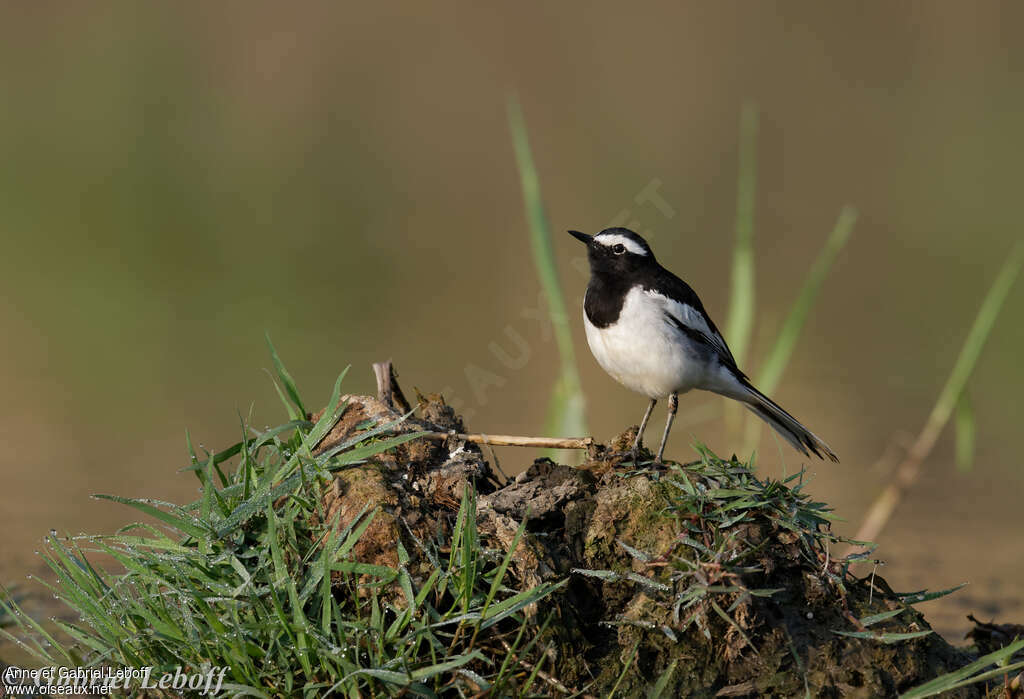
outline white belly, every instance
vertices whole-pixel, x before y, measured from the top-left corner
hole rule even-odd
[[[644,299],[642,290],[633,290],[628,295],[617,321],[605,329],[597,328],[583,315],[589,347],[601,367],[621,384],[634,391],[654,399],[664,398],[673,393],[682,393],[706,383],[707,374],[710,369],[706,359],[688,350],[689,344],[680,331],[666,320],[663,307]]]

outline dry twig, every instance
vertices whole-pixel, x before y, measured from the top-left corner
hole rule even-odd
[[[588,449],[595,444],[593,437],[575,438],[557,438],[507,435],[469,434],[450,432],[425,432],[422,436],[428,439],[442,439],[453,438],[474,443],[493,446],[514,446],[540,448],[565,449]]]
[[[554,449],[589,449],[595,442],[592,437],[576,438],[561,438],[476,434],[467,434],[451,432],[425,432],[422,437],[429,439],[444,440],[452,437],[467,442],[492,446],[515,446]],[[404,395],[397,381],[397,374],[391,361],[377,362],[372,365],[377,384],[378,398],[387,405],[406,413],[411,412],[411,407]]]

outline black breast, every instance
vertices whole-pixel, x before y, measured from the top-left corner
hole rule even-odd
[[[617,321],[631,285],[627,282],[611,282],[592,276],[586,292],[584,307],[586,316],[591,323],[598,328],[606,328]]]

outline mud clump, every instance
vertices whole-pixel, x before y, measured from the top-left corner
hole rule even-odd
[[[477,445],[453,437],[445,440],[414,439],[371,457],[367,462],[339,471],[323,497],[325,520],[331,522],[337,518],[337,529],[343,530],[365,511],[380,510],[354,547],[353,556],[359,562],[396,568],[398,562],[396,543],[410,534],[424,540],[450,528],[450,514],[458,509],[464,490],[471,486],[481,493],[491,492],[500,484]],[[339,401],[344,407],[337,422],[314,450],[314,455],[321,455],[341,446],[355,443],[373,431],[386,427],[386,437],[427,431],[456,433],[463,428],[461,420],[439,396],[426,396],[418,409],[423,418],[406,418],[379,400],[364,396],[343,395]],[[314,421],[320,419],[322,412],[313,416]]]
[[[880,578],[859,579],[847,571],[847,562],[829,558],[829,545],[839,542],[829,531],[825,508],[786,483],[763,481],[742,464],[702,451],[696,463],[641,470],[623,461],[632,433],[623,434],[607,447],[593,446],[578,469],[539,458],[508,483],[494,472],[477,443],[465,438],[463,422],[439,396],[422,397],[414,416],[406,418],[379,399],[345,395],[346,409],[315,451],[318,455],[374,432],[383,438],[420,432],[435,433],[407,441],[340,472],[322,495],[327,519],[343,529],[368,508],[381,511],[349,555],[360,562],[397,567],[397,542],[412,556],[407,569],[420,580],[430,575],[430,562],[417,558],[415,542],[449,535],[466,488],[474,488],[480,545],[503,554],[509,550],[524,519],[525,533],[512,554],[509,583],[522,590],[559,579],[568,583],[527,613],[546,622],[548,688],[555,697],[569,691],[595,696],[646,696],[657,685],[663,697],[767,696],[866,697],[892,696],[970,662],[971,658],[933,633],[922,615]],[[978,688],[968,686],[949,696],[980,696]]]

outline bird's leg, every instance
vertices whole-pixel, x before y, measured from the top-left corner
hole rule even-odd
[[[641,421],[632,450],[632,454],[634,463],[638,462],[639,458],[639,450],[642,443],[642,437],[650,417],[657,401],[657,399],[651,399],[651,400]]]
[[[666,424],[662,440],[655,461],[656,464],[661,464],[664,451],[669,434],[678,406],[678,397],[676,393],[672,393],[669,397],[668,411]]]

